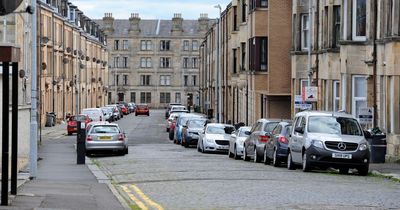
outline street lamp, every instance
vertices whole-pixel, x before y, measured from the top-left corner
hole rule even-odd
[[[221,75],[220,54],[221,34],[221,17],[222,9],[220,5],[220,4],[216,5],[213,7],[219,9],[219,16],[217,20],[217,24],[218,29],[217,34],[218,34],[217,39],[217,50],[216,69],[216,85],[217,107],[216,120],[217,122],[221,122],[222,118],[222,109],[221,111],[222,106],[222,102],[221,83]]]

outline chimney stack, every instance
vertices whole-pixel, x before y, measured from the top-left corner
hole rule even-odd
[[[198,18],[199,26],[198,30],[202,32],[204,32],[208,31],[209,27],[209,21],[208,14],[206,13],[201,13],[200,16],[199,20]]]
[[[140,18],[138,13],[132,13],[130,19],[129,17],[130,24],[129,33],[133,35],[137,35],[141,32],[139,24],[141,19]]]
[[[178,35],[182,33],[183,31],[183,19],[181,14],[179,13],[175,13],[173,18],[172,19],[172,28],[171,32]]]
[[[104,17],[103,18],[104,26],[103,31],[104,29],[105,34],[109,35],[113,33],[114,31],[114,18],[112,17],[112,13],[105,13]]]

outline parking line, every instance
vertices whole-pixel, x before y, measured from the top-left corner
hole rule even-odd
[[[144,200],[144,201],[151,206],[152,206],[158,210],[164,210],[164,208],[159,204],[153,201],[147,196],[136,186],[132,184],[132,185],[129,186]]]
[[[144,210],[148,210],[148,207],[146,205],[133,195],[127,187],[122,185],[121,188],[126,192],[130,199],[132,199],[140,208],[140,209]]]

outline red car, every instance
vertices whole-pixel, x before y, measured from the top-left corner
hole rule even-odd
[[[70,116],[67,125],[67,131],[68,135],[72,135],[72,134],[77,132],[77,121],[85,122],[85,125],[89,125],[87,124],[91,122],[91,121],[88,115],[81,115],[83,114],[75,116],[74,115]]]
[[[120,105],[121,110],[124,115],[128,115],[129,113],[128,108],[123,104],[118,104],[119,107]]]
[[[146,104],[138,104],[136,109],[135,116],[141,115],[145,115],[149,116],[149,106]]]

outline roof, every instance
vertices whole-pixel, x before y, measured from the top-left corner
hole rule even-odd
[[[137,36],[146,36],[163,37],[167,37],[172,36],[172,32],[171,32],[173,20],[147,20],[143,19],[145,20],[140,20],[139,24],[140,32]],[[129,36],[130,21],[126,19],[115,19],[114,22],[114,30],[110,37],[122,37]],[[182,26],[183,28],[182,36],[203,36],[204,34],[199,32],[199,24],[198,20],[183,20]],[[104,20],[95,20],[96,23],[100,25],[101,28],[104,28]]]
[[[324,111],[304,111],[296,114],[296,116],[334,116],[338,117],[355,118],[352,115],[342,112]]]

